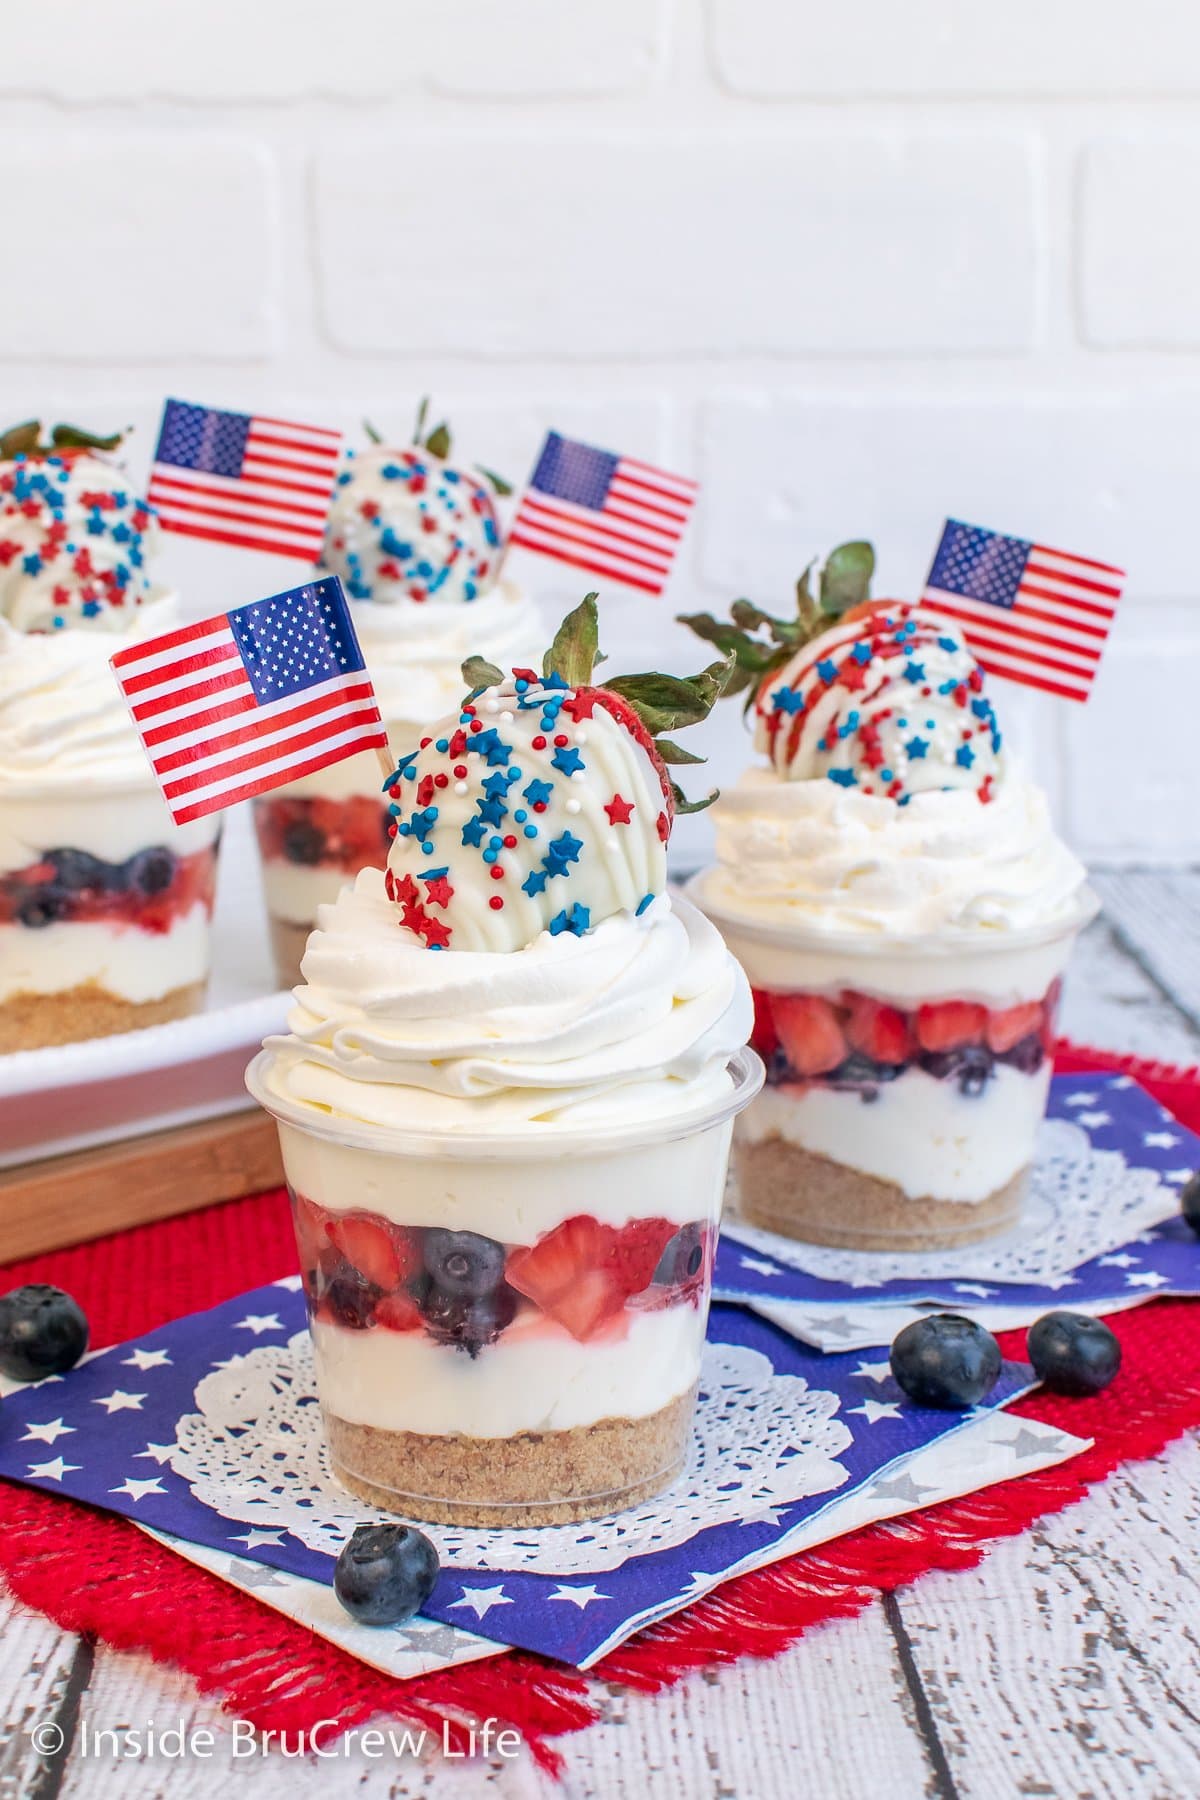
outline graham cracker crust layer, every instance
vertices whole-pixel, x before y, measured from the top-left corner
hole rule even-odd
[[[740,1141],[735,1149],[738,1210],[746,1222],[805,1242],[832,1247],[869,1250],[921,1250],[958,1247],[997,1235],[1017,1224],[1028,1179],[1027,1167],[979,1203],[908,1197],[899,1186],[850,1168],[775,1135],[757,1142]]]
[[[393,1432],[348,1423],[327,1412],[324,1417],[334,1472],[351,1492],[372,1506],[425,1522],[485,1526],[537,1526],[581,1521],[619,1511],[646,1500],[669,1486],[683,1465],[695,1406],[695,1387],[642,1420],[611,1418],[580,1428],[495,1439]]]
[[[281,988],[293,988],[302,982],[300,965],[313,924],[299,925],[272,917],[269,921],[271,947],[278,981]]]
[[[93,981],[53,994],[19,992],[0,1003],[0,1053],[46,1047],[132,1031],[189,1016],[203,1008],[206,985],[203,981],[172,990],[158,1000],[137,1003],[115,996]]]

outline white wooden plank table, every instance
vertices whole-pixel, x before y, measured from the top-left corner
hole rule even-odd
[[[216,1799],[253,1781],[256,1800],[415,1796],[447,1800],[491,1793],[498,1800],[624,1800],[628,1794],[665,1800],[1055,1800],[1192,1800],[1200,1791],[1200,1583],[1194,1546],[1200,1529],[1200,1445],[1188,1438],[1151,1461],[1118,1472],[1080,1504],[1024,1536],[999,1543],[976,1571],[929,1575],[850,1620],[820,1627],[778,1659],[697,1675],[658,1697],[607,1691],[600,1725],[562,1741],[568,1773],[558,1789],[522,1754],[508,1763],[350,1757],[300,1761],[269,1750],[234,1758],[229,1721],[184,1678],[139,1657],[84,1644],[0,1595],[0,1800]],[[1124,872],[1097,878],[1107,909],[1082,944],[1066,989],[1063,1026],[1075,1039],[1182,1063],[1200,1062],[1200,872]],[[94,1753],[95,1732],[181,1725],[212,1730],[212,1756],[185,1758]],[[60,1722],[66,1739],[62,1753],[39,1759],[29,1734],[39,1719]]]

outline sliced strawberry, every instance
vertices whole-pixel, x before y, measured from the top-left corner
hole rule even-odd
[[[982,1042],[987,1019],[986,1009],[980,1005],[958,1001],[948,1001],[920,1006],[917,1016],[917,1035],[922,1048],[931,1052],[947,1051]]]
[[[506,1281],[582,1342],[624,1306],[625,1295],[621,1280],[609,1263],[616,1234],[589,1215],[581,1215],[565,1221],[530,1247],[520,1247],[510,1254],[506,1268]]]
[[[800,1075],[812,1076],[827,1072],[838,1066],[847,1056],[847,1046],[833,1003],[817,995],[773,995],[772,1010],[776,1030],[792,1068]]]
[[[332,1218],[328,1225],[328,1237],[350,1264],[368,1282],[388,1293],[395,1289],[418,1267],[418,1254],[415,1244],[401,1232],[377,1217],[354,1213]]]
[[[906,1015],[898,1009],[859,994],[849,994],[844,997],[849,1009],[845,1027],[846,1035],[854,1049],[881,1064],[901,1064],[908,1060],[914,1048],[912,1035]]]
[[[753,989],[754,1021],[750,1039],[751,1046],[767,1062],[778,1045],[778,1035],[773,1018],[771,996],[763,990]]]
[[[600,1228],[612,1234],[604,1264],[605,1269],[612,1275],[626,1297],[642,1292],[651,1282],[665,1247],[675,1235],[677,1229],[670,1221],[658,1217],[631,1221],[619,1230],[607,1227]]]
[[[988,1047],[997,1054],[1002,1054],[1013,1048],[1022,1039],[1034,1033],[1040,1033],[1043,1025],[1043,1010],[1040,1002],[1026,1002],[1001,1011],[988,1011],[985,1034]]]
[[[377,1324],[391,1331],[402,1332],[423,1328],[422,1315],[415,1299],[406,1290],[402,1289],[397,1292],[385,1295],[375,1306],[374,1317]]]
[[[294,1220],[299,1258],[302,1271],[306,1273],[318,1266],[322,1251],[328,1243],[328,1216],[323,1209],[302,1195],[296,1194],[294,1198]]]

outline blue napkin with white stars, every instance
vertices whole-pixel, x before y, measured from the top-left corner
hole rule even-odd
[[[1177,1213],[1179,1189],[1200,1166],[1200,1137],[1188,1130],[1127,1075],[1056,1075],[1052,1084],[1047,1116],[1085,1134],[1094,1154],[1098,1179],[1090,1194],[1082,1183],[1076,1198],[1095,1208],[1090,1221],[1046,1221],[1066,1241],[1086,1244],[1089,1230],[1101,1242],[1067,1267],[1042,1280],[1013,1279],[1004,1272],[1022,1256],[1007,1257],[1004,1239],[951,1252],[888,1254],[832,1252],[791,1243],[767,1233],[744,1230],[736,1219],[726,1219],[715,1264],[714,1293],[726,1301],[807,1304],[862,1316],[863,1308],[935,1304],[961,1311],[983,1306],[1025,1308],[1030,1319],[1049,1309],[1119,1310],[1155,1297],[1200,1295],[1200,1242]],[[1146,1200],[1141,1215],[1159,1220],[1123,1238],[1103,1204],[1102,1193],[1119,1206],[1122,1169],[1127,1189],[1137,1185]]]
[[[424,1616],[585,1667],[640,1628],[684,1606],[736,1571],[774,1560],[828,1507],[852,1494],[878,1492],[881,1506],[913,1454],[944,1441],[1030,1387],[1031,1371],[1008,1364],[986,1406],[965,1415],[921,1409],[904,1400],[883,1359],[819,1354],[743,1307],[713,1307],[694,1452],[688,1472],[664,1498],[607,1520],[535,1530],[476,1531],[426,1526],[439,1548],[443,1569]],[[294,1575],[329,1583],[337,1550],[358,1521],[373,1517],[327,1473],[298,1277],[258,1289],[91,1356],[70,1373],[9,1394],[0,1403],[0,1475],[127,1516],[138,1523]]]

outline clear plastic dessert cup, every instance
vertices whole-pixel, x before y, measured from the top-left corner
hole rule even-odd
[[[84,770],[69,784],[6,780],[0,787],[0,1052],[37,1048],[160,1024],[189,1014],[202,1007],[209,969],[211,921],[215,891],[219,821],[214,816],[176,827],[150,774],[103,781]]]
[[[253,801],[252,805],[274,961],[280,986],[290,988],[301,982],[300,963],[320,905],[333,901],[363,867],[384,867],[389,846],[387,800],[383,794],[380,766],[376,756],[366,751]],[[394,741],[406,741],[413,731],[392,726]]]
[[[707,912],[750,977],[755,1003],[754,1045],[766,1064],[764,1091],[738,1120],[733,1157],[738,1211],[749,1223],[815,1244],[874,1250],[923,1250],[964,1245],[1002,1233],[1017,1224],[1049,1086],[1056,1011],[1062,976],[1079,930],[1096,915],[1097,901],[1086,889],[1072,915],[1040,929],[955,932],[910,939],[750,924],[721,915],[693,886],[691,896]]]
[[[730,1086],[716,1101],[673,1118],[579,1128],[534,1125],[504,1133],[401,1133],[347,1120],[281,1099],[270,1086],[270,1048],[249,1065],[247,1087],[278,1123],[313,1338],[318,1391],[333,1471],[349,1490],[372,1505],[434,1523],[541,1525],[600,1516],[630,1506],[668,1486],[683,1466],[690,1437],[733,1120],[761,1086],[763,1066],[751,1050],[740,1050],[729,1065]]]

